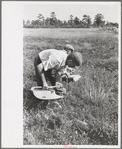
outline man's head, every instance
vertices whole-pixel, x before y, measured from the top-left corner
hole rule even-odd
[[[71,52],[68,56],[66,61],[66,65],[70,66],[68,67],[73,67],[77,66],[81,67],[83,59],[81,54],[78,52]]]
[[[67,44],[64,46],[64,50],[68,51],[67,52],[71,51],[72,52],[76,51],[75,50],[73,46],[69,44]]]

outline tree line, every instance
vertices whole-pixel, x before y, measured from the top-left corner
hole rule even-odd
[[[98,27],[102,27],[106,26],[111,27],[117,27],[118,29],[118,23],[106,22],[104,20],[104,16],[101,14],[96,14],[92,23],[91,18],[90,16],[85,14],[82,19],[79,19],[76,15],[75,17],[72,15],[69,16],[69,20],[67,21],[64,20],[64,21],[58,19],[56,16],[55,12],[51,12],[50,15],[50,17],[44,18],[45,17],[41,14],[38,15],[36,20],[31,20],[33,21],[27,20],[28,21],[23,20],[23,27],[26,28],[85,28]]]

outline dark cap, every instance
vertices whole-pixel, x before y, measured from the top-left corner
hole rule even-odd
[[[83,59],[81,54],[78,52],[71,52],[68,56],[67,58],[72,60],[75,65],[77,66],[81,66],[82,64]]]
[[[74,47],[72,45],[68,44],[66,44],[64,48],[66,50],[68,50],[75,51]]]

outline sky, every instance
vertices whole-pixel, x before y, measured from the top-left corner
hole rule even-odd
[[[23,20],[27,21],[28,20],[32,21],[37,19],[38,14],[42,14],[45,18],[50,17],[50,13],[53,12],[55,12],[56,16],[57,19],[69,21],[70,15],[72,15],[75,17],[77,16],[81,21],[82,19],[84,14],[89,15],[93,21],[96,14],[101,13],[103,16],[104,14],[104,20],[107,21],[115,23],[115,22],[119,23],[120,19],[121,2],[78,2],[79,1],[72,2],[68,2],[60,1],[56,2],[52,1],[51,2],[47,1],[43,2],[35,1],[30,1],[26,2],[23,2]]]

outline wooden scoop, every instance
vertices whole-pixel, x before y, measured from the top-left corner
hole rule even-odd
[[[55,86],[51,86],[47,88],[49,89],[43,89],[42,86],[35,86],[37,87],[32,87],[31,90],[36,98],[44,100],[51,100],[63,98],[63,96],[57,95],[55,92],[55,90],[48,90],[51,89],[55,88]]]

